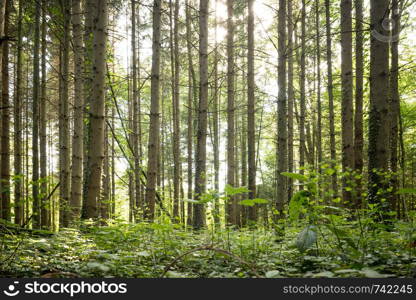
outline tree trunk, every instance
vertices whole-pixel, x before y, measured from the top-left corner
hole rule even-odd
[[[47,143],[47,129],[46,131],[47,123],[46,112],[47,92],[46,81],[47,83],[46,72],[46,62],[47,56],[46,49],[47,45],[46,34],[46,1],[42,0],[42,15],[41,34],[42,38],[41,45],[41,54],[42,58],[41,65],[41,72],[42,76],[41,80],[40,109],[39,127],[40,131],[39,134],[40,138],[39,143],[40,141],[40,177],[42,181],[40,185],[41,203],[41,227],[45,228],[49,226],[49,213],[50,211],[47,198],[48,191],[47,190],[47,149],[46,151]]]
[[[91,131],[90,142],[88,152],[88,163],[89,173],[87,195],[86,218],[97,218],[97,202],[100,196],[102,165],[104,154],[104,134],[105,118],[104,114],[105,100],[105,81],[106,63],[107,19],[107,0],[98,0],[95,7],[96,15],[94,19],[93,30],[93,81],[90,114],[90,121]]]
[[[235,180],[235,126],[234,113],[235,109],[234,96],[234,27],[233,20],[234,10],[233,6],[234,2],[233,0],[227,0],[227,10],[228,14],[227,23],[227,184],[233,187],[236,187]],[[227,217],[227,225],[236,225],[236,200],[234,196],[229,196],[226,207]]]
[[[389,50],[389,45],[384,39],[389,37],[389,32],[382,25],[382,20],[387,17],[389,0],[371,0],[370,2],[371,12],[370,10],[372,32],[370,44],[370,101],[369,124],[368,166],[369,174],[369,199],[370,203],[381,203],[381,199],[386,198],[386,187],[384,175],[379,172],[384,172],[388,170],[389,152],[389,103],[388,98]],[[383,202],[386,206],[389,203]]]
[[[321,32],[319,11],[320,5],[319,0],[315,0],[315,13],[316,35],[316,61],[317,65],[316,68],[317,84],[316,88],[317,106],[316,142],[317,160],[318,171],[321,172],[322,154],[322,116],[321,93],[321,51],[320,47],[321,39],[320,30]]]
[[[299,163],[300,173],[303,174],[305,165],[306,146],[305,133],[305,123],[306,103],[305,96],[306,66],[305,60],[306,52],[306,5],[305,0],[302,0],[301,21],[301,48],[300,71],[300,106],[299,129],[299,136],[300,140],[299,151]]]
[[[173,185],[174,190],[173,199],[173,218],[179,218],[180,178],[181,165],[180,144],[180,99],[179,80],[180,76],[179,71],[180,71],[179,50],[179,0],[175,0],[174,17],[174,34],[173,38],[174,48],[174,82],[173,105],[173,160],[174,164]]]
[[[220,95],[218,81],[219,81],[218,74],[218,67],[219,57],[218,48],[219,46],[217,41],[218,37],[217,31],[218,23],[217,17],[218,5],[218,0],[216,0],[215,3],[215,37],[214,60],[214,70],[213,105],[213,111],[212,115],[213,121],[213,131],[214,173],[214,189],[219,193],[219,184],[220,162],[219,156],[220,152],[219,149],[220,143],[219,128],[220,122],[219,118],[220,100]],[[213,205],[214,203],[214,208],[213,212],[214,216],[214,223],[216,227],[220,227],[220,216],[219,199],[215,199]]]
[[[327,79],[328,83],[327,85],[328,99],[329,121],[330,148],[331,167],[334,171],[332,175],[332,188],[335,196],[337,194],[338,190],[337,175],[335,167],[336,167],[336,161],[335,126],[334,99],[333,92],[332,64],[332,49],[331,30],[330,7],[330,0],[325,0],[326,29],[326,49],[327,71]]]
[[[247,61],[248,65],[247,80],[247,136],[248,158],[248,179],[249,199],[254,199],[256,196],[256,182],[255,139],[255,95],[254,91],[255,87],[254,78],[254,15],[253,8],[254,0],[248,0],[248,23],[247,27],[248,37],[248,48]],[[248,219],[254,222],[257,218],[256,213],[256,207],[249,207]]]
[[[160,138],[159,130],[160,131],[159,101],[160,51],[161,1],[159,0],[155,0],[153,4],[153,34],[152,57],[151,84],[151,103],[149,136],[148,147],[147,185],[145,199],[146,203],[145,212],[145,218],[152,221],[154,218],[155,205],[156,185],[158,170],[158,162]]]
[[[208,1],[200,0],[199,7],[199,34],[200,38],[199,43],[199,70],[200,78],[199,87],[200,91],[199,96],[198,119],[197,141],[196,150],[195,190],[195,196],[196,200],[200,200],[206,189],[206,150],[207,128],[208,92]],[[205,226],[205,212],[203,204],[195,204],[194,208],[193,223],[195,229],[199,229]]]
[[[390,46],[391,59],[390,74],[390,141],[390,164],[392,173],[392,181],[391,183],[393,190],[390,200],[392,209],[394,209],[399,213],[399,198],[396,192],[399,187],[399,183],[397,171],[398,171],[398,144],[399,130],[400,108],[400,99],[398,79],[399,71],[399,47],[400,19],[399,0],[392,0],[392,21],[393,19],[391,36],[392,38]]]
[[[341,121],[342,125],[342,164],[343,172],[350,172],[354,167],[354,156],[353,133],[353,98],[352,69],[352,19],[351,15],[352,7],[352,0],[341,0],[341,71],[342,93],[342,117]],[[352,193],[347,190],[350,176],[344,173],[343,180],[343,200],[347,205],[351,205],[352,197]]]
[[[2,214],[2,218],[10,222],[11,220],[10,191],[11,193],[10,182],[10,125],[9,80],[9,42],[5,39],[1,45],[2,51],[1,55],[3,56],[1,65],[2,71],[1,77],[2,83],[1,119],[1,128],[0,161],[0,193]],[[6,5],[4,17],[4,35],[9,37],[10,16],[12,5],[11,0],[6,0]]]
[[[356,34],[355,38],[356,56],[355,67],[356,71],[355,92],[355,104],[354,127],[354,155],[355,169],[360,175],[363,170],[363,147],[364,143],[363,138],[363,85],[364,67],[363,44],[363,0],[355,0],[356,26],[355,27]],[[358,179],[356,182],[356,192],[354,204],[356,208],[361,207],[362,197],[361,195],[362,191],[361,184],[362,180]]]
[[[22,198],[22,185],[23,181],[22,158],[22,110],[21,112],[22,101],[22,31],[23,0],[19,0],[17,27],[17,51],[16,74],[16,82],[14,100],[14,171],[16,179],[15,180],[14,194],[15,206],[15,224],[19,225],[23,225],[24,209],[24,198]]]
[[[295,99],[293,82],[294,78],[293,67],[293,57],[294,53],[293,40],[293,20],[292,3],[289,1],[287,1],[287,16],[288,40],[287,44],[288,76],[288,96],[287,103],[288,107],[287,124],[288,155],[288,172],[294,172],[294,108],[293,108]],[[287,181],[288,198],[291,199],[293,194],[293,180],[289,178]]]
[[[287,118],[286,73],[286,0],[279,0],[278,25],[278,104],[278,130],[277,153],[278,161],[277,172],[277,185],[276,208],[279,214],[278,218],[282,216],[284,206],[287,201],[287,186],[286,177],[281,174],[283,172],[287,172]]]
[[[61,96],[59,106],[59,169],[60,187],[59,185],[60,193],[60,206],[62,215],[61,217],[62,225],[66,228],[69,224],[69,219],[70,213],[69,209],[70,177],[70,164],[69,121],[69,58],[70,36],[70,1],[66,1],[62,3],[62,7],[64,19],[64,33],[62,49],[62,74],[61,72],[62,83]]]
[[[187,197],[188,199],[192,199],[193,196],[192,191],[192,177],[193,159],[192,161],[193,153],[193,103],[196,99],[193,98],[195,87],[193,79],[195,77],[195,73],[193,67],[192,55],[191,34],[191,18],[189,5],[188,0],[186,0],[186,36],[188,63],[188,84],[187,107],[188,105],[187,114],[187,179],[187,186],[188,184]],[[192,203],[188,203],[187,208],[187,225],[192,224]]]
[[[83,160],[83,150],[84,128],[83,114],[84,106],[83,79],[83,67],[84,63],[83,58],[84,53],[83,52],[82,27],[81,15],[82,11],[81,6],[81,0],[72,0],[72,17],[73,37],[74,59],[74,115],[73,128],[72,151],[71,197],[70,200],[71,213],[70,217],[72,222],[79,219],[81,210],[82,190]]]
[[[33,228],[40,228],[40,205],[38,181],[39,179],[39,53],[40,31],[40,22],[41,6],[40,2],[36,2],[35,7],[35,17],[34,40],[34,48],[33,71],[33,91],[32,114],[33,112],[32,121],[32,179],[33,183],[32,187],[33,211]]]

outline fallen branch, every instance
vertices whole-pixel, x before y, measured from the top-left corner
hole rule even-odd
[[[235,259],[241,263],[247,265],[255,275],[257,278],[261,278],[254,266],[244,260],[238,256],[230,252],[223,249],[217,248],[216,248],[212,245],[207,245],[199,247],[190,250],[182,254],[174,259],[170,264],[166,266],[163,272],[160,277],[163,278],[172,266],[174,266],[179,260],[188,255],[195,252],[202,251],[212,251],[226,255]]]

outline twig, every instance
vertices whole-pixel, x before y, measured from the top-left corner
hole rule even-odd
[[[226,250],[218,248],[216,248],[211,245],[207,245],[199,247],[187,251],[174,259],[170,264],[165,267],[164,271],[161,275],[160,277],[163,278],[172,266],[176,264],[179,260],[188,255],[191,253],[201,251],[212,251],[224,254],[237,260],[241,263],[247,265],[256,276],[257,278],[261,278],[261,277],[256,270],[253,265],[252,265],[244,260],[238,256]]]

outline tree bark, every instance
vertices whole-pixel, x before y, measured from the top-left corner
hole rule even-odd
[[[22,32],[23,0],[19,0],[18,6],[17,33],[17,52],[16,73],[16,77],[14,101],[14,146],[13,144],[14,152],[14,172],[16,179],[15,178],[14,195],[15,207],[14,211],[15,215],[15,224],[19,225],[23,225],[24,209],[24,198],[22,198],[23,178],[24,174],[22,168],[22,112],[21,108],[22,104],[22,42]]]
[[[74,58],[74,113],[73,128],[72,151],[71,197],[70,199],[71,215],[70,214],[71,221],[78,220],[80,216],[81,209],[82,193],[83,158],[84,120],[83,122],[84,110],[83,73],[84,69],[83,67],[84,63],[83,58],[84,53],[83,49],[82,30],[82,23],[81,16],[82,12],[81,5],[81,0],[72,0],[72,20],[73,36]]]
[[[360,175],[363,170],[363,147],[364,143],[363,132],[363,89],[364,67],[363,44],[363,0],[355,0],[356,26],[355,27],[356,34],[355,38],[356,56],[355,67],[356,71],[355,92],[355,103],[354,126],[354,155],[355,169]],[[356,181],[357,188],[356,186],[357,193],[355,196],[354,206],[357,208],[361,207],[362,197],[361,178]]]
[[[33,71],[33,91],[32,114],[33,112],[32,121],[32,179],[33,183],[32,187],[33,211],[33,228],[40,228],[40,221],[41,214],[40,209],[39,188],[38,184],[39,176],[39,85],[39,53],[40,31],[40,22],[41,6],[40,2],[36,2],[35,7],[35,17],[34,40],[34,48]]]
[[[386,186],[383,174],[388,169],[389,153],[389,104],[388,95],[389,87],[388,83],[389,65],[389,45],[384,38],[388,37],[389,33],[382,25],[383,19],[387,17],[389,0],[370,0],[371,29],[370,52],[370,101],[369,124],[368,166],[369,174],[369,199],[370,203],[376,203],[380,204],[382,199],[386,197]],[[386,206],[389,203],[384,202]]]
[[[88,152],[88,163],[89,173],[87,193],[86,218],[97,218],[97,202],[100,196],[102,165],[104,154],[104,134],[105,118],[104,114],[105,100],[106,45],[107,39],[107,0],[98,0],[96,3],[96,15],[94,19],[93,26],[93,81],[90,114],[90,125],[91,129],[90,142]]]
[[[277,155],[278,159],[277,174],[277,185],[276,208],[279,213],[278,218],[282,217],[284,205],[287,203],[287,184],[286,177],[281,174],[283,172],[287,172],[287,114],[286,67],[286,0],[279,0],[278,25],[278,105],[278,128]]]
[[[195,185],[195,196],[196,200],[200,200],[206,189],[206,150],[207,128],[208,92],[208,7],[209,1],[200,0],[199,7],[199,34],[200,38],[199,43],[199,71],[200,76],[199,89],[198,125],[197,135],[196,156]],[[195,229],[199,229],[205,226],[205,212],[203,204],[195,204],[194,207],[193,224]]]
[[[39,146],[40,154],[40,177],[42,181],[40,185],[41,203],[41,227],[46,228],[49,226],[49,213],[50,211],[48,203],[49,201],[47,198],[48,191],[47,190],[47,149],[46,151],[47,143],[47,129],[46,131],[47,123],[46,112],[47,92],[46,81],[47,83],[46,72],[46,61],[47,57],[46,48],[47,47],[46,32],[46,1],[42,0],[42,13],[41,36],[41,54],[42,58],[41,65],[41,71],[42,79],[41,77],[40,106],[40,113],[39,136],[40,148]]]
[[[293,108],[295,99],[293,82],[294,78],[293,67],[293,57],[294,53],[293,40],[293,16],[292,3],[289,1],[287,1],[287,20],[288,40],[287,45],[288,77],[287,106],[288,104],[287,127],[288,153],[288,171],[292,173],[294,170],[294,108]],[[289,178],[287,180],[288,199],[291,199],[293,194],[293,180]]]
[[[333,89],[332,62],[332,48],[331,29],[330,6],[330,0],[325,0],[326,31],[326,49],[327,71],[327,90],[328,94],[329,126],[330,149],[331,167],[333,169],[332,180],[332,189],[334,193],[334,197],[338,192],[337,174],[335,169],[336,165],[336,157],[335,124],[334,102]]]
[[[69,117],[69,58],[70,36],[70,14],[71,12],[70,1],[62,1],[62,6],[64,21],[63,29],[64,31],[62,50],[62,73],[60,74],[62,81],[61,96],[59,106],[59,175],[60,183],[59,192],[60,199],[61,225],[66,228],[69,224],[70,211],[69,210],[70,176],[70,162]]]
[[[150,123],[149,133],[148,150],[147,181],[145,200],[146,201],[145,214],[145,218],[152,221],[154,219],[156,187],[156,183],[158,172],[158,162],[160,138],[159,129],[160,131],[159,99],[160,51],[161,4],[161,0],[155,0],[153,4],[153,34],[152,57],[151,84],[151,100]]]
[[[235,112],[234,93],[234,26],[233,22],[234,8],[233,9],[234,1],[232,0],[227,0],[227,15],[228,13],[227,22],[227,184],[232,187],[236,187],[235,180],[235,168],[236,170],[235,161],[235,120],[234,116]],[[234,196],[229,196],[226,207],[227,217],[227,225],[236,225],[236,200]]]
[[[9,42],[5,39],[1,45],[2,51],[1,55],[3,55],[1,67],[2,71],[1,78],[2,83],[1,116],[1,128],[0,161],[0,192],[2,216],[3,220],[11,221],[11,215],[10,194],[11,190],[10,185],[10,125],[9,80]],[[6,0],[4,19],[4,35],[9,37],[10,16],[12,5],[11,0]]]
[[[247,27],[248,37],[248,46],[247,61],[248,65],[247,80],[247,136],[248,158],[248,179],[249,199],[254,199],[256,196],[256,163],[255,158],[256,154],[255,143],[255,95],[254,88],[255,90],[254,75],[254,15],[253,8],[254,0],[248,0],[248,23]],[[256,206],[252,207],[249,207],[248,219],[254,222],[257,218],[256,213]]]
[[[342,164],[343,172],[350,172],[354,167],[354,156],[353,133],[353,99],[352,66],[352,19],[351,15],[352,7],[352,0],[341,0],[341,71],[342,93],[342,116],[341,120],[342,126]],[[348,186],[348,181],[352,177],[344,173],[343,180],[343,200],[347,205],[351,205],[352,197],[352,193],[347,190]]]

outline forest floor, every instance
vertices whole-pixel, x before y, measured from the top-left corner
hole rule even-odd
[[[192,277],[210,277],[233,278],[262,277],[272,278],[281,277],[414,277],[416,268],[416,251],[413,239],[414,226],[408,223],[396,222],[393,230],[386,230],[381,227],[364,228],[350,222],[338,227],[336,231],[327,229],[323,226],[313,226],[316,239],[299,241],[307,226],[301,225],[277,229],[227,229],[205,230],[197,233],[183,229],[180,225],[162,224],[116,224],[106,227],[81,227],[81,229],[64,229],[55,234],[41,235],[28,232],[16,234],[4,231],[0,232],[0,277]]]

